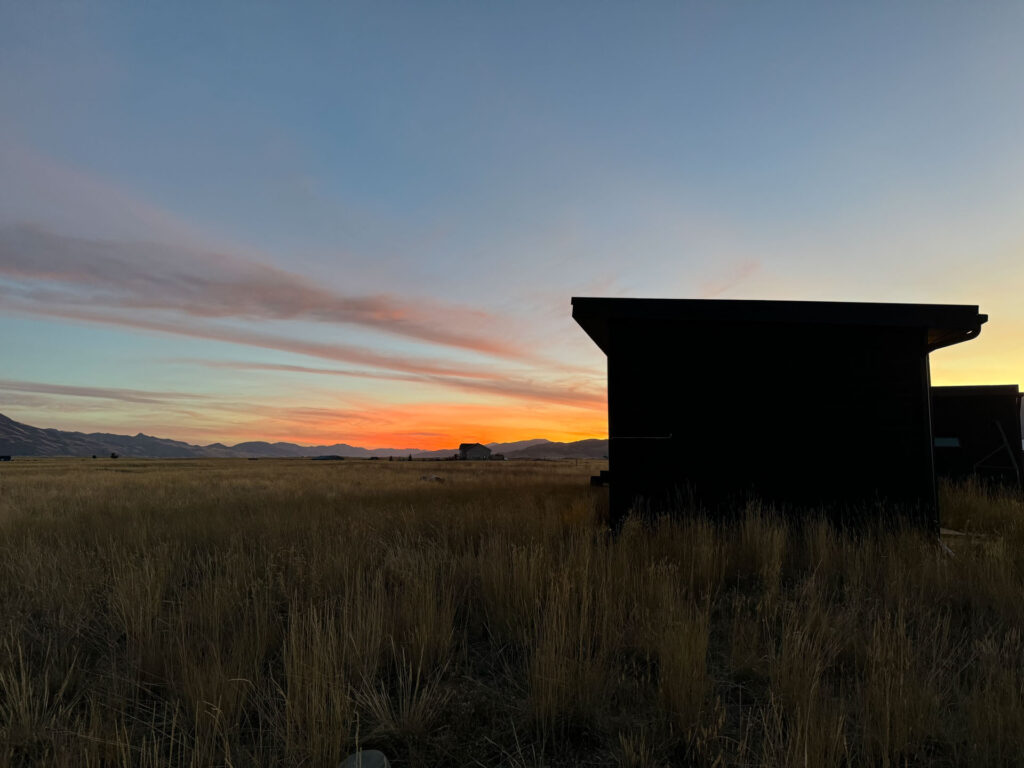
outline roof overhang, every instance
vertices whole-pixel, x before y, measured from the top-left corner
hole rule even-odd
[[[1015,384],[1011,385],[980,385],[958,386],[936,386],[931,388],[933,395],[943,397],[990,397],[995,396],[1020,397],[1019,385]]]
[[[872,327],[914,327],[926,330],[928,351],[969,340],[977,336],[988,317],[980,313],[977,305],[904,304],[890,303],[734,300],[598,298],[594,297],[572,297],[572,316],[600,348],[607,354],[610,346],[610,329],[613,323],[621,320],[703,324],[762,324],[859,326]]]

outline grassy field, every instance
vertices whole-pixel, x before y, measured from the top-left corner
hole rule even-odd
[[[1013,765],[1024,752],[1024,511],[1020,502],[967,488],[944,489],[942,525],[977,535],[948,538],[952,554],[914,532],[841,536],[822,522],[796,528],[753,508],[741,522],[720,529],[699,520],[665,523],[652,532],[632,522],[614,539],[598,523],[606,499],[586,482],[603,462],[426,463],[273,461],[18,460],[0,468],[0,766],[334,766],[356,746],[382,749],[396,766]]]

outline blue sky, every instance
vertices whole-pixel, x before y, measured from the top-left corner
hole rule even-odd
[[[1023,380],[1024,176],[1024,5],[1017,3],[429,3],[25,3],[0,0],[0,353],[0,412],[40,426],[152,433],[196,441],[266,438],[433,447],[460,439],[578,438],[603,434],[603,356],[570,319],[569,296],[593,295],[946,302],[977,304],[992,317],[979,340],[932,356],[936,383],[1009,383]]]

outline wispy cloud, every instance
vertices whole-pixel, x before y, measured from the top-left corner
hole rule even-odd
[[[0,382],[0,403],[44,414],[51,412],[101,430],[145,431],[179,439],[288,439],[303,442],[349,441],[364,445],[442,445],[468,437],[503,439],[509,435],[601,433],[606,415],[603,379],[597,370],[538,353],[551,338],[537,336],[536,312],[520,302],[493,310],[429,298],[413,289],[399,295],[391,281],[367,285],[364,275],[343,282],[346,266],[359,266],[356,257],[341,258],[331,284],[317,281],[258,251],[195,227],[133,193],[30,152],[14,151],[0,143],[0,173],[9,183],[0,188],[0,311],[222,343],[307,357],[311,366],[205,361],[204,366],[308,375],[298,396],[293,381],[255,387],[242,404],[232,397],[171,392],[96,386],[108,377],[61,375],[59,384],[30,381],[27,370],[9,370]],[[348,387],[316,387],[311,376],[351,378]],[[386,388],[354,384],[358,380],[406,384]],[[339,398],[328,390],[345,390]]]
[[[147,201],[137,194],[113,184],[94,173],[47,156],[0,132],[0,177],[5,181],[0,186],[0,208],[3,224],[9,225],[19,221],[46,221],[51,231],[72,232],[84,237],[103,237],[108,239],[203,244],[209,249],[224,250],[222,238],[200,229],[163,208]]]
[[[122,402],[152,405],[162,404],[169,400],[208,400],[206,396],[197,394],[177,392],[158,392],[142,390],[117,388],[64,385],[41,382],[0,379],[0,391],[23,393],[33,395],[46,394],[97,399],[117,400]]]
[[[703,299],[709,299],[718,297],[741,284],[748,278],[760,270],[761,262],[754,260],[744,260],[729,267],[716,277],[703,283],[700,287],[699,297]]]
[[[589,390],[567,384],[561,386],[505,377],[487,380],[476,378],[467,379],[454,376],[415,374],[386,374],[377,372],[284,364],[226,361],[194,360],[188,361],[209,367],[241,370],[286,372],[432,384],[474,392],[500,395],[516,399],[536,400],[548,403],[600,410],[606,406],[606,398],[603,392]]]
[[[494,368],[440,362],[430,358],[387,354],[351,345],[322,343],[206,323],[201,325],[183,321],[162,320],[147,316],[56,306],[45,307],[13,297],[0,286],[0,297],[8,296],[3,306],[5,310],[105,325],[119,326],[300,354],[345,363],[351,363],[413,373],[486,379],[495,376]]]
[[[368,366],[377,370],[332,369],[297,365],[203,361],[206,366],[271,370],[428,384],[464,391],[599,410],[603,410],[606,402],[603,391],[594,385],[600,377],[576,375],[569,381],[534,380],[522,378],[491,366],[475,366],[411,356],[390,355],[355,346],[314,342],[243,329],[169,321],[70,308],[54,307],[42,313],[34,304],[7,300],[4,309],[99,324],[120,326],[304,355],[340,363]]]
[[[110,325],[127,325],[134,328],[300,354],[343,363],[370,366],[381,370],[372,371],[296,365],[203,360],[193,361],[208,367],[303,373],[427,384],[473,392],[594,409],[604,409],[606,401],[603,391],[580,385],[578,376],[571,381],[548,382],[525,379],[492,368],[459,365],[422,358],[382,354],[354,346],[303,341],[247,330],[194,325],[72,309],[54,308],[44,314],[79,321]],[[75,394],[71,390],[94,393],[82,395],[99,397],[108,392],[126,393],[120,399],[127,401],[132,391],[69,387],[67,394]],[[35,306],[16,302],[4,305],[9,309],[37,313]],[[135,397],[150,397],[145,393],[135,393]],[[36,392],[45,390],[29,388],[23,391]],[[588,385],[592,383],[589,378],[583,379]]]
[[[529,359],[533,356],[496,332],[499,327],[485,311],[415,298],[402,298],[386,294],[368,295],[345,295],[319,285],[300,275],[240,256],[154,242],[109,240],[66,236],[38,227],[21,224],[0,227],[0,276],[8,281],[8,292],[43,309],[53,305],[103,307],[119,310],[168,311],[194,318],[234,318],[264,320],[299,320],[358,326],[424,342],[513,359]],[[466,331],[488,325],[494,333]]]

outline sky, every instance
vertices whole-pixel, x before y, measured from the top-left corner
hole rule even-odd
[[[0,413],[38,427],[155,435],[199,443],[261,440],[445,449],[460,442],[605,437],[605,357],[571,318],[571,296],[976,303],[991,318],[978,339],[932,353],[934,384],[1024,384],[1024,3],[964,2],[541,2],[118,3],[0,0]]]

